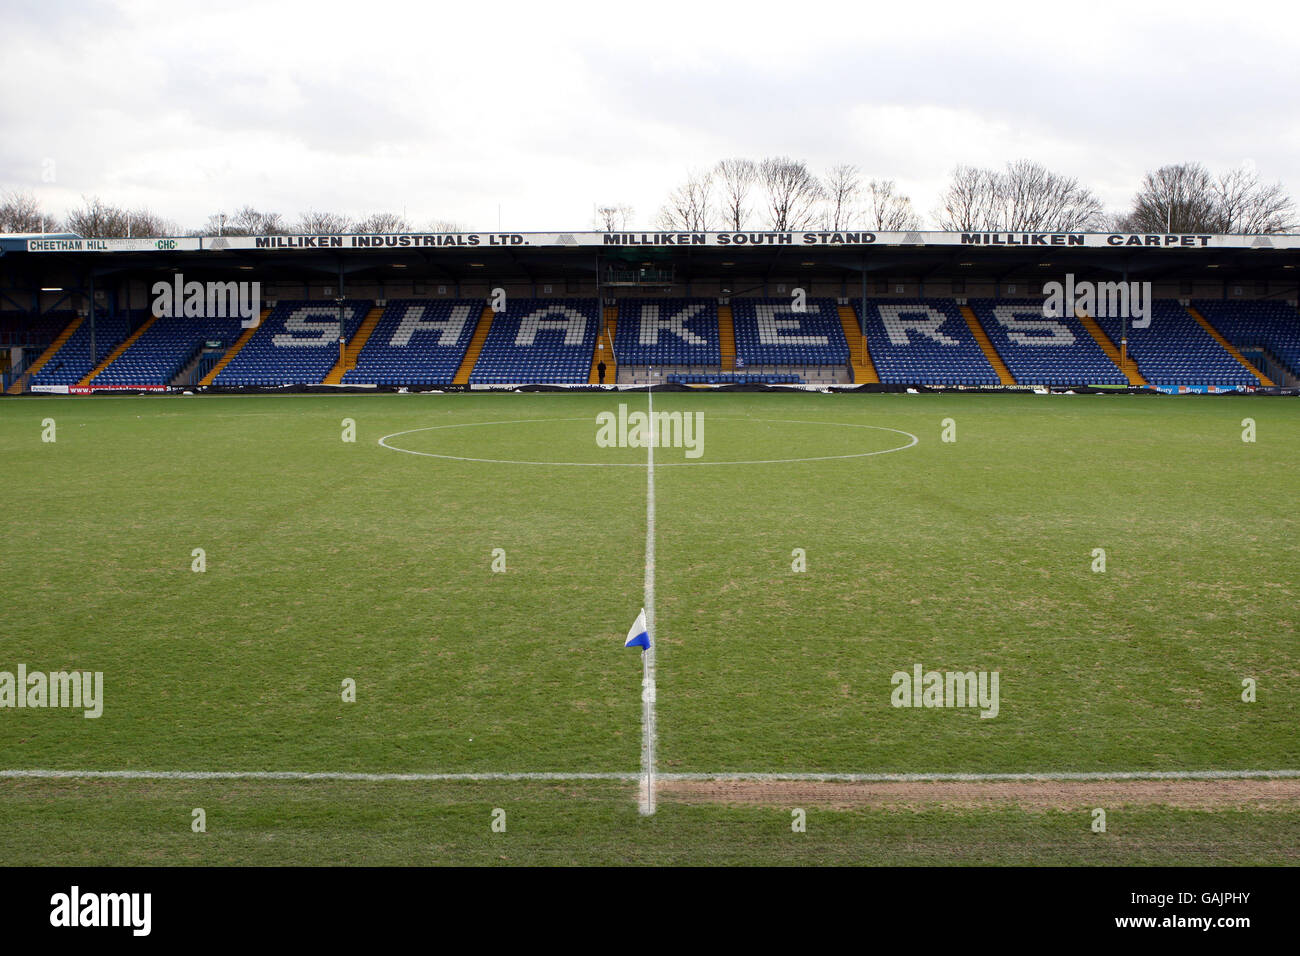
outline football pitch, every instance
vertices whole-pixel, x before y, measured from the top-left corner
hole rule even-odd
[[[998,395],[654,393],[653,408],[697,423],[692,447],[638,447],[634,413],[649,410],[647,393],[31,398],[0,403],[6,519],[0,554],[5,610],[0,672],[102,672],[101,714],[41,703],[0,707],[0,855],[11,864],[865,863],[1240,864],[1300,863],[1300,404],[1281,399]],[[653,607],[656,813],[644,816],[642,655],[622,642],[645,603]],[[922,694],[930,673],[971,675],[971,698],[953,700],[953,682]]]

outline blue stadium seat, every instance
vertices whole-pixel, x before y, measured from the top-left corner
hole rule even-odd
[[[190,362],[207,341],[219,341],[227,347],[243,332],[238,318],[163,318],[158,319],[128,348],[93,380],[93,385],[166,385]]]
[[[320,301],[280,301],[243,347],[212,382],[219,386],[270,386],[320,383],[339,359],[339,304]],[[343,336],[351,339],[372,303],[363,300],[348,300],[343,303]]]
[[[835,301],[828,298],[808,298],[804,313],[795,313],[790,298],[738,298],[732,300],[737,358],[747,365],[789,365],[822,366],[848,365],[849,351]]]
[[[22,311],[0,311],[0,346],[13,346],[44,349],[55,340],[58,336],[76,317],[75,311],[67,310],[58,310],[39,314]]]
[[[1017,383],[1048,386],[1125,385],[1128,379],[1107,356],[1098,343],[1074,315],[1045,318],[1041,301],[1025,299],[971,299],[970,306]]]
[[[393,386],[450,384],[455,376],[483,310],[481,300],[390,300],[380,319],[358,356],[356,366],[345,373],[342,380],[346,384],[362,383]]]
[[[83,378],[130,334],[132,316],[128,313],[120,313],[111,317],[99,311],[94,324],[95,356],[91,356],[91,323],[88,317],[61,347],[31,379],[30,385],[74,385]],[[144,321],[144,315],[137,315],[138,323]]]
[[[509,299],[506,310],[494,316],[482,351],[470,376],[470,384],[585,383],[588,379],[600,323],[598,302],[594,299]]]
[[[691,365],[720,366],[721,362],[717,304],[716,300],[699,298],[674,298],[670,299],[625,299],[620,302],[614,345],[615,356],[619,365]]]
[[[871,357],[882,383],[921,385],[996,385],[1001,381],[981,349],[954,300],[947,298],[858,300],[854,304],[861,317]]]
[[[1300,375],[1300,315],[1295,307],[1280,301],[1251,301],[1195,300],[1192,305],[1235,347],[1259,347],[1269,350],[1292,375]]]
[[[1151,385],[1258,385],[1260,381],[1230,355],[1176,300],[1158,299],[1153,302],[1151,322],[1148,328],[1134,328],[1128,321],[1128,350],[1142,374]],[[1122,338],[1125,320],[1114,317],[1097,317],[1097,322],[1117,346]]]

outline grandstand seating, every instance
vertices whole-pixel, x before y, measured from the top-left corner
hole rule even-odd
[[[91,356],[91,321],[84,321],[62,346],[31,379],[30,386],[58,385],[75,385],[127,337],[131,329],[131,314],[124,312],[111,316],[97,311],[94,326],[95,356]]]
[[[805,312],[794,313],[790,298],[739,298],[731,300],[737,360],[745,365],[824,366],[849,365],[849,350],[835,301],[828,298],[808,298]]]
[[[619,365],[721,366],[721,361],[717,303],[711,299],[625,299],[620,302],[614,344],[614,350]]]
[[[1153,385],[1258,385],[1260,381],[1235,359],[1175,300],[1158,299],[1153,302],[1151,322],[1147,328],[1133,328],[1130,320],[1128,332],[1128,349],[1144,377]],[[1097,317],[1096,321],[1117,345],[1121,340],[1125,323],[1121,317]]]
[[[120,355],[93,379],[93,385],[167,385],[188,364],[207,341],[219,341],[228,347],[241,332],[240,318],[204,318],[164,317],[156,320]]]
[[[343,384],[412,385],[444,385],[452,382],[483,309],[480,300],[404,300],[389,300],[381,318],[358,356],[356,366],[343,374]]]
[[[1119,343],[1124,321],[1106,317],[1082,323],[1074,316],[1043,318],[1040,301],[1029,299],[972,299],[968,310],[952,298],[867,299],[840,310],[831,299],[810,299],[805,314],[793,313],[788,298],[737,298],[724,308],[709,298],[629,299],[620,301],[614,337],[617,368],[653,367],[654,379],[683,384],[788,383],[833,380],[834,369],[845,370],[850,359],[847,332],[860,317],[871,359],[882,383],[927,385],[992,385],[1000,382],[996,367],[1005,364],[1002,381],[1059,386],[1127,384],[1106,339]],[[371,303],[352,299],[345,303],[344,335],[353,340],[355,367],[335,372],[343,383],[394,386],[444,385],[468,379],[471,384],[587,383],[602,314],[595,299],[518,299],[481,329],[479,300],[396,299],[371,317],[369,337],[354,338]],[[1261,382],[1231,348],[1261,347],[1294,374],[1300,369],[1300,313],[1280,301],[1198,300],[1190,310],[1169,299],[1155,301],[1151,327],[1128,330],[1129,354],[1147,380],[1156,385],[1249,385]],[[329,301],[281,301],[214,378],[217,386],[307,384],[321,382],[338,360],[337,304]],[[92,381],[97,386],[166,385],[187,367],[210,339],[228,346],[240,336],[239,319],[158,319],[129,339],[146,315],[99,311],[96,323],[96,358],[103,363],[120,343],[130,342]],[[30,386],[75,385],[95,369],[89,354],[90,323],[73,326],[31,377]],[[25,340],[62,331],[77,316],[65,311],[36,317],[11,311],[0,320],[0,331]],[[738,365],[727,369],[723,309],[732,317]]]
[[[985,356],[954,300],[943,298],[922,299],[858,300],[854,303],[862,319],[869,350],[881,382],[900,384],[940,385],[999,385],[999,377]]]
[[[1270,301],[1195,300],[1192,305],[1235,347],[1261,347],[1268,350],[1294,375],[1300,375],[1300,315],[1295,308],[1284,302]]]
[[[26,312],[0,312],[0,346],[45,347],[54,341],[76,316],[72,310],[58,310],[37,315]]]
[[[510,299],[505,310],[495,316],[479,357],[469,377],[470,384],[565,383],[587,383],[596,339],[601,323],[599,306],[596,299]]]
[[[1128,379],[1107,356],[1074,315],[1044,318],[1042,301],[1025,299],[971,299],[970,305],[1017,384],[1070,386],[1087,385],[1125,385]]]
[[[333,303],[318,301],[280,301],[243,347],[216,377],[212,383],[219,386],[265,386],[320,383],[339,358],[339,306]],[[373,303],[363,300],[346,300],[343,305],[343,335],[350,339]]]

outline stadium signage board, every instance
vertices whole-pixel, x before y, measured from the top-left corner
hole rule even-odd
[[[140,252],[163,251],[198,251],[201,247],[201,240],[196,237],[164,237],[154,238],[90,239],[78,238],[36,238],[27,240],[27,252]]]
[[[206,238],[202,240],[204,250],[400,249],[412,248],[557,247],[592,248],[623,247],[722,247],[726,248],[795,246],[802,247],[937,246],[1164,249],[1255,248],[1300,248],[1300,236],[1256,236],[1196,234],[1005,232],[738,231],[734,232],[656,232],[522,233],[494,233],[280,236]]]
[[[723,248],[808,247],[858,248],[873,246],[1016,248],[1207,249],[1300,249],[1300,235],[1248,235],[1046,232],[965,232],[775,231],[679,232],[647,232],[525,233],[517,232],[243,236],[109,239],[37,238],[27,240],[28,252],[270,251],[398,249],[569,248],[719,247]]]

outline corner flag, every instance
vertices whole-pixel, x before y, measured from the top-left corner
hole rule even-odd
[[[644,649],[649,649],[650,643],[645,617],[644,607],[638,615],[627,636],[624,648],[638,646]]]

